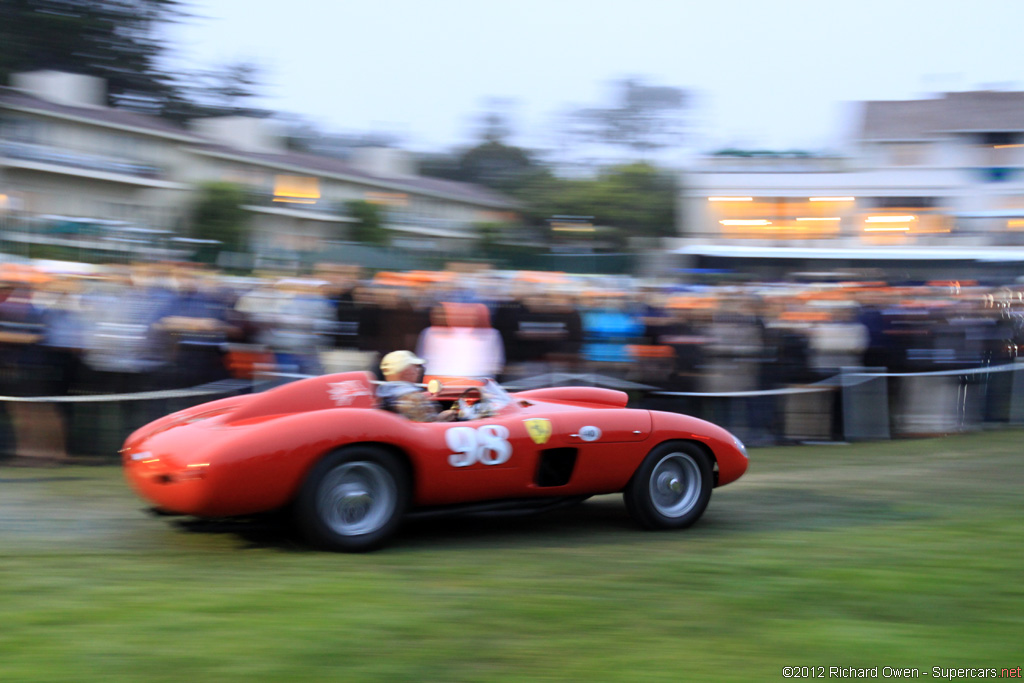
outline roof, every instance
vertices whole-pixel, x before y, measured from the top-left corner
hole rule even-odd
[[[952,133],[1024,132],[1024,92],[994,91],[969,91],[944,94],[939,98],[904,101],[870,101],[862,103],[861,138],[870,141],[902,141],[925,140]]]
[[[197,140],[196,136],[187,130],[170,122],[160,118],[113,108],[105,107],[74,106],[55,103],[45,99],[37,97],[15,88],[0,86],[0,106],[20,110],[41,112],[60,117],[86,121],[102,125],[139,130],[158,135],[166,135]]]
[[[200,151],[215,156],[227,156],[275,167],[322,173],[373,186],[405,191],[410,193],[432,195],[454,200],[501,209],[513,209],[519,205],[515,200],[481,186],[420,176],[404,176],[388,177],[369,174],[346,162],[335,158],[292,152],[271,153],[247,151],[221,145],[203,144],[196,147]]]
[[[344,161],[335,158],[290,152],[274,153],[259,153],[211,143],[208,139],[160,118],[107,107],[73,106],[55,103],[14,88],[0,86],[0,108],[43,113],[58,117],[87,122],[97,125],[128,129],[165,137],[173,137],[193,144],[193,150],[214,155],[227,156],[250,162],[315,174],[322,173],[377,187],[436,197],[504,210],[518,208],[518,203],[511,198],[477,185],[417,176],[386,177],[369,174]]]

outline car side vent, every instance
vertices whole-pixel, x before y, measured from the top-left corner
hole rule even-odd
[[[577,448],[554,448],[541,451],[536,477],[536,484],[541,487],[551,487],[564,486],[569,482],[575,466],[577,455]]]

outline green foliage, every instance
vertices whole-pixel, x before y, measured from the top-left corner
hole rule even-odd
[[[543,168],[532,151],[508,143],[512,133],[512,127],[507,114],[499,110],[485,112],[480,116],[478,129],[475,134],[478,141],[475,145],[453,153],[428,155],[420,159],[420,171],[423,175],[481,185],[506,193],[514,192],[522,188],[536,173],[541,172]],[[494,106],[502,107],[502,102],[491,102]]]
[[[593,216],[595,225],[609,226],[620,230],[623,237],[661,237],[675,234],[675,226],[677,185],[674,175],[643,162],[605,168],[594,178],[568,179],[538,174],[524,187],[512,193],[526,204],[525,213],[531,224],[542,226],[554,215],[582,215]]]
[[[169,48],[160,36],[162,27],[186,15],[181,0],[0,0],[0,84],[9,84],[11,74],[24,71],[53,70],[96,76],[107,81],[108,104],[120,108],[163,117],[178,122],[197,117],[230,114],[265,115],[269,112],[247,106],[256,91],[260,68],[251,62],[241,61],[227,64],[217,69],[192,73],[168,72],[158,64]]]
[[[594,234],[602,244],[618,249],[623,247],[630,237],[661,237],[676,234],[676,185],[675,175],[642,162],[607,167],[591,178],[570,179],[557,176],[529,150],[507,144],[511,128],[503,114],[492,112],[483,116],[477,145],[456,153],[431,155],[421,159],[420,171],[425,175],[486,186],[504,193],[519,201],[525,222],[535,228],[546,228],[551,217],[557,215],[577,215],[594,216],[594,224],[611,228]],[[628,79],[619,83],[615,106],[609,109],[588,110],[589,123],[599,125],[593,135],[607,143],[625,145],[640,151],[655,149],[678,131],[678,115],[688,104],[687,94],[679,89],[646,85]],[[484,252],[495,247],[492,243],[480,245]]]
[[[10,73],[45,69],[82,73],[106,79],[110,104],[150,112],[161,109],[161,104],[172,94],[171,76],[159,70],[157,61],[166,48],[159,36],[159,26],[179,17],[182,13],[179,0],[3,0],[0,4],[0,82],[8,84]]]
[[[359,221],[353,227],[353,237],[355,241],[370,245],[383,246],[388,243],[388,236],[383,227],[383,218],[378,206],[366,201],[358,200],[347,203],[349,215]]]
[[[235,183],[225,182],[209,182],[200,186],[197,199],[193,207],[191,221],[191,233],[194,238],[220,241],[223,249],[233,251],[245,251],[248,247],[248,238],[247,223],[249,215],[242,207],[245,202],[246,194],[244,189]]]
[[[518,226],[501,223],[488,222],[476,224],[474,227],[480,237],[476,245],[478,253],[482,258],[493,261],[499,261],[506,254],[510,247],[507,243],[502,245],[502,241],[511,238]],[[536,246],[531,248],[536,251]]]
[[[530,177],[540,171],[540,166],[530,151],[519,147],[511,146],[496,140],[489,140],[456,154],[440,154],[427,156],[421,159],[420,172],[424,175],[456,181],[482,185],[503,192],[514,192],[525,184]]]

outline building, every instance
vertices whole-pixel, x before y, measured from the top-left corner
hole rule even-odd
[[[876,101],[860,103],[848,155],[733,153],[705,157],[683,178],[680,202],[680,236],[673,250],[691,267],[727,267],[759,264],[777,274],[788,270],[874,266],[911,275],[946,271],[1012,274],[1024,260],[1024,92],[985,92],[947,93],[936,98],[910,101]]]
[[[475,224],[515,221],[517,203],[485,188],[417,176],[407,153],[392,149],[362,149],[352,162],[289,152],[270,121],[238,117],[200,120],[186,130],[157,118],[105,107],[105,83],[92,77],[55,72],[16,74],[11,88],[0,88],[0,207],[10,228],[13,214],[34,227],[31,239],[56,243],[92,240],[97,247],[133,243],[158,256],[157,241],[168,248],[163,251],[187,250],[188,214],[199,186],[207,181],[232,181],[247,189],[253,251],[264,254],[324,253],[325,245],[348,240],[354,219],[346,213],[347,201],[365,200],[382,206],[393,246],[458,254],[478,240]],[[38,225],[48,226],[42,235]]]

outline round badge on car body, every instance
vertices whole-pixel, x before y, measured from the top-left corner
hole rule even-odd
[[[601,437],[602,433],[598,427],[594,426],[585,426],[580,429],[578,433],[581,440],[588,442],[596,441]]]

